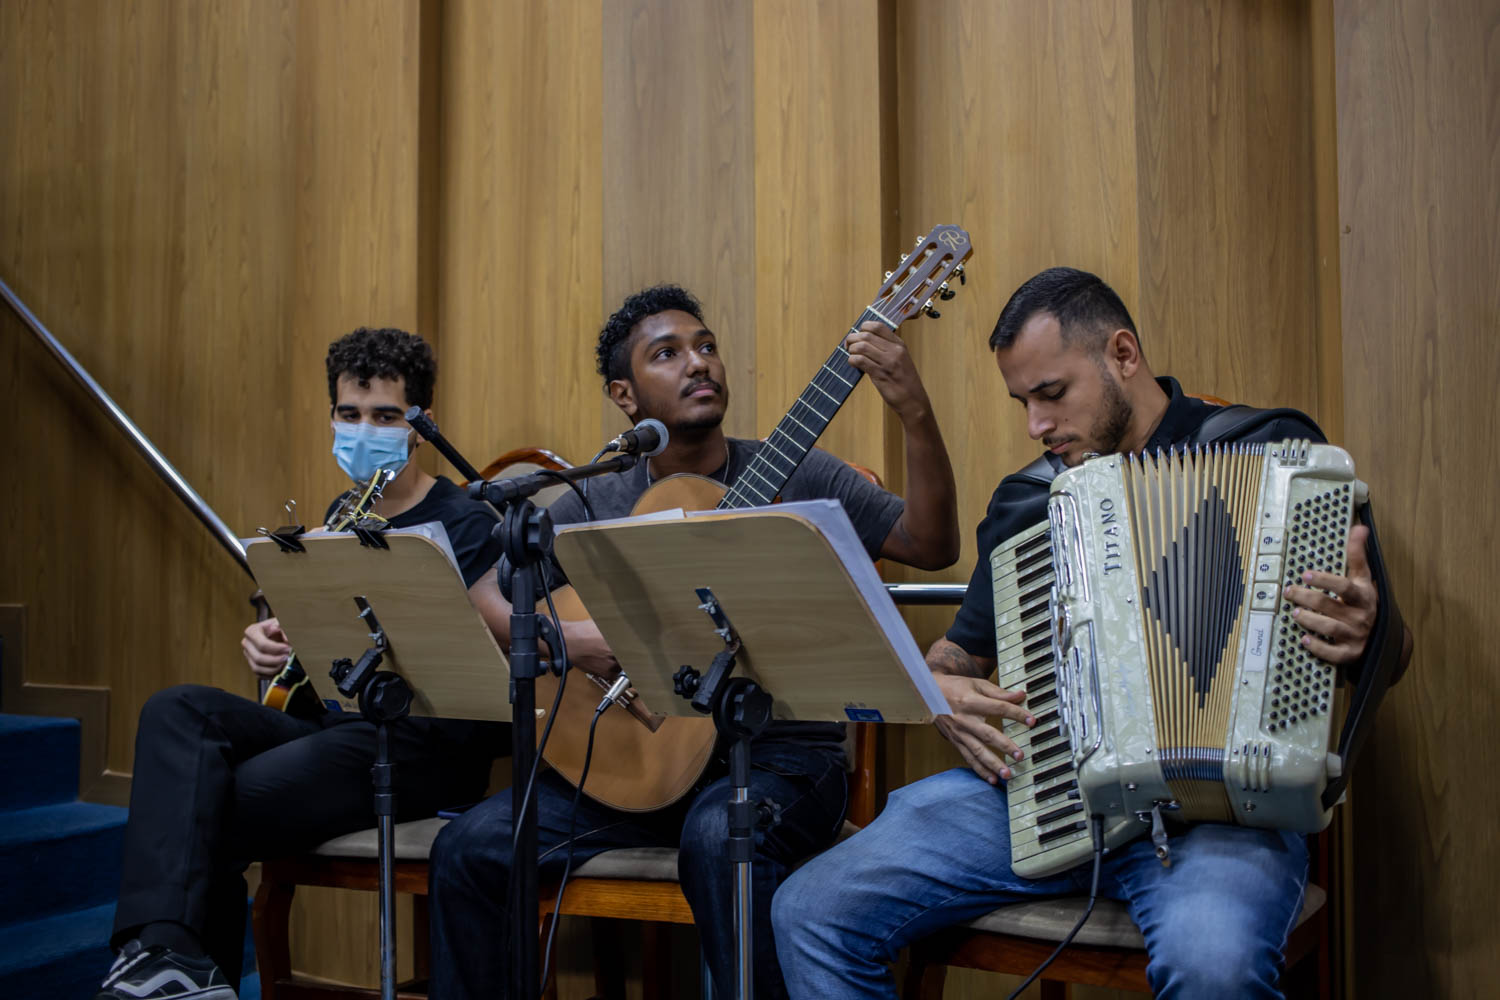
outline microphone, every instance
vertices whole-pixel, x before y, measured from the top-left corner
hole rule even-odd
[[[626,454],[650,457],[660,454],[667,446],[669,438],[667,429],[661,421],[649,417],[616,437],[605,446],[604,451],[615,451]]]

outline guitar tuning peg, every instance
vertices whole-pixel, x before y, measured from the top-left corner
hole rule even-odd
[[[908,255],[904,253],[900,255],[900,260],[903,262],[907,260],[908,256]]]
[[[938,296],[941,301],[946,301],[950,300],[956,296],[956,291],[949,289],[944,289]]]
[[[940,318],[941,313],[932,307],[930,303],[924,308],[923,312],[929,317],[935,319]]]
[[[955,272],[959,279],[961,284],[966,284],[966,271],[964,265],[960,265],[955,268]]]
[[[894,272],[890,271],[884,271],[884,279],[888,281],[892,277]]]
[[[925,236],[920,236],[916,238],[914,246],[919,247],[924,243]]]

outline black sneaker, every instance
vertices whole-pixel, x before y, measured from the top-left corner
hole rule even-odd
[[[95,1000],[230,1000],[237,1000],[236,993],[209,957],[191,958],[159,946],[143,947],[139,941],[131,940],[123,947],[96,995]]]

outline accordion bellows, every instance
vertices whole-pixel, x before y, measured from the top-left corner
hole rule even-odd
[[[1213,821],[1312,832],[1326,827],[1330,814],[1320,801],[1325,785],[1338,774],[1335,668],[1308,653],[1281,589],[1310,569],[1342,574],[1353,511],[1367,494],[1347,453],[1335,446],[1289,441],[1133,456],[1098,456],[1058,475],[1051,488],[1048,520],[1005,541],[992,552],[999,686],[1026,690],[1035,728],[1005,722],[1006,732],[1027,752],[1008,784],[1013,869],[1022,876],[1041,877],[1079,864],[1093,852],[1087,817],[1103,816],[1106,845],[1117,846],[1148,830],[1153,810],[1186,821]]]

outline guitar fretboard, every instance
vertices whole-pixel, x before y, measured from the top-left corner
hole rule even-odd
[[[766,440],[750,463],[735,479],[716,509],[735,509],[770,504],[781,491],[863,376],[851,365],[841,337],[838,345]],[[848,332],[853,333],[866,321],[876,320],[893,327],[892,323],[868,306]]]

